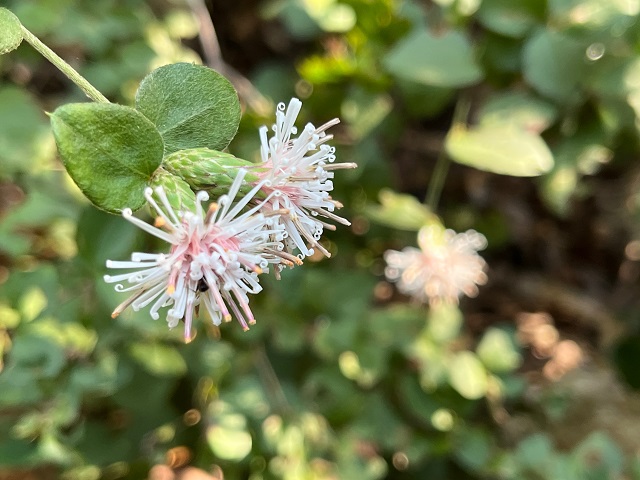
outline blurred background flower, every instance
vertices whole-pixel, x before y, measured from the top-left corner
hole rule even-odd
[[[445,230],[441,225],[432,224],[421,228],[418,234],[418,244],[420,248],[406,247],[401,251],[387,250],[384,255],[386,263],[385,274],[388,279],[397,283],[399,291],[419,301],[436,305],[441,302],[457,304],[460,296],[476,297],[478,293],[478,285],[486,284],[487,278],[485,271],[486,263],[477,252],[487,247],[486,237],[473,230],[462,233],[457,233],[449,229]]]

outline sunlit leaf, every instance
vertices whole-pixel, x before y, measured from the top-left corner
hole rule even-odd
[[[210,413],[208,411],[210,425],[206,431],[206,438],[211,451],[218,457],[225,460],[239,461],[248,455],[252,447],[252,437],[247,431],[247,425],[246,418],[242,415],[235,412],[231,406],[223,402],[217,402],[211,405]]]
[[[486,394],[487,388],[487,373],[484,367],[476,355],[468,351],[462,351],[455,354],[451,359],[448,365],[449,378],[449,382],[454,389],[464,397],[471,400],[481,398]]]
[[[450,132],[446,141],[446,150],[453,161],[482,170],[500,174],[516,176],[537,176],[547,172],[554,166],[554,159],[548,147],[539,135],[507,126],[480,126],[467,129],[455,129]]]
[[[177,349],[171,346],[157,343],[149,343],[137,342],[132,344],[129,351],[130,355],[146,369],[151,374],[164,377],[169,377],[178,376],[184,374],[187,369],[186,362]]]
[[[556,119],[558,112],[552,103],[548,102],[528,93],[515,91],[496,95],[490,98],[480,109],[478,113],[478,123],[483,125],[514,126],[535,133],[540,133],[549,127]]]
[[[504,330],[496,328],[490,328],[484,334],[476,350],[478,356],[484,365],[493,372],[498,373],[503,373],[511,371],[518,367],[522,358],[515,346],[512,337]]]
[[[422,227],[437,220],[437,218],[426,206],[411,195],[394,193],[392,190],[385,189],[380,191],[379,195],[380,205],[371,205],[367,207],[366,212],[371,219],[379,223],[398,229],[413,231],[417,231]]]

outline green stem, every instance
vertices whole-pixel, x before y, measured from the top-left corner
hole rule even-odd
[[[426,205],[433,214],[437,210],[438,203],[444,184],[448,171],[450,161],[443,147],[440,153],[430,179],[427,191],[426,200]]]
[[[436,211],[447,174],[449,169],[450,161],[443,146],[430,179],[425,200],[426,204],[432,212]],[[462,94],[456,105],[450,130],[460,128],[464,128],[470,107],[470,99],[466,94]]]
[[[23,37],[30,44],[40,53],[52,63],[80,88],[87,96],[96,102],[103,103],[110,103],[108,99],[94,87],[74,69],[41,41],[27,29],[22,24],[21,26]]]
[[[292,411],[291,405],[289,404],[270,360],[267,355],[263,345],[256,349],[256,355],[254,358],[254,362],[257,368],[258,374],[265,388],[267,395],[274,410],[282,416]]]

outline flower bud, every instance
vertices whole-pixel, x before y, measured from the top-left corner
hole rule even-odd
[[[257,167],[251,162],[238,158],[228,153],[202,148],[195,148],[174,152],[163,161],[163,167],[168,171],[181,178],[190,185],[194,191],[205,190],[214,196],[218,196],[226,193],[233,182],[239,169],[243,167],[247,170],[244,185],[240,191],[246,194],[251,188],[250,184],[258,180],[257,176],[250,172]]]
[[[178,211],[183,210],[192,211],[195,209],[196,197],[189,184],[179,177],[173,174],[161,167],[159,167],[154,173],[149,186],[155,191],[159,186],[163,189],[172,208]]]

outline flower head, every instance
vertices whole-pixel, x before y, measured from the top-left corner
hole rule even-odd
[[[153,226],[133,216],[130,209],[123,210],[123,217],[145,231],[171,244],[170,253],[133,253],[130,261],[107,261],[107,268],[130,270],[125,273],[103,277],[107,283],[116,283],[116,291],[130,292],[130,297],[120,304],[112,314],[114,318],[130,305],[136,311],[150,305],[150,314],[155,319],[159,318],[159,309],[170,306],[166,317],[169,327],[173,328],[183,319],[185,340],[190,341],[193,316],[203,306],[216,325],[235,317],[246,331],[256,320],[249,307],[248,294],[254,294],[262,290],[257,276],[268,269],[269,264],[287,263],[280,253],[284,233],[276,218],[259,212],[261,205],[246,209],[259,187],[255,188],[236,203],[233,203],[244,178],[244,170],[240,170],[227,195],[223,195],[205,211],[201,204],[209,198],[205,192],[198,192],[195,211],[175,211],[162,188],[146,190],[145,195],[148,202],[158,215]]]
[[[463,294],[470,297],[476,296],[478,292],[478,285],[486,284],[487,276],[485,272],[486,261],[476,252],[485,248],[487,243],[483,235],[473,230],[458,234],[452,230],[435,225],[423,227],[419,232],[418,237],[419,248],[407,247],[401,251],[389,250],[383,255],[387,264],[385,275],[391,281],[397,282],[398,290],[420,301],[435,304],[442,302],[447,303],[458,303],[459,297]]]
[[[293,98],[286,109],[284,102],[278,105],[276,113],[276,121],[272,128],[274,135],[269,139],[267,126],[260,129],[262,164],[257,168],[259,180],[264,183],[261,190],[271,197],[262,205],[265,211],[281,211],[280,221],[289,236],[285,240],[286,250],[291,253],[298,249],[302,258],[313,254],[315,247],[326,256],[330,256],[329,252],[319,243],[324,228],[335,230],[335,226],[326,221],[332,221],[346,225],[351,225],[348,221],[332,212],[343,205],[331,198],[329,192],[333,190],[334,169],[356,168],[356,163],[335,163],[335,149],[325,144],[334,137],[325,133],[330,127],[338,123],[338,119],[332,120],[317,128],[309,122],[298,136],[297,129],[294,125],[302,105],[300,100]]]

